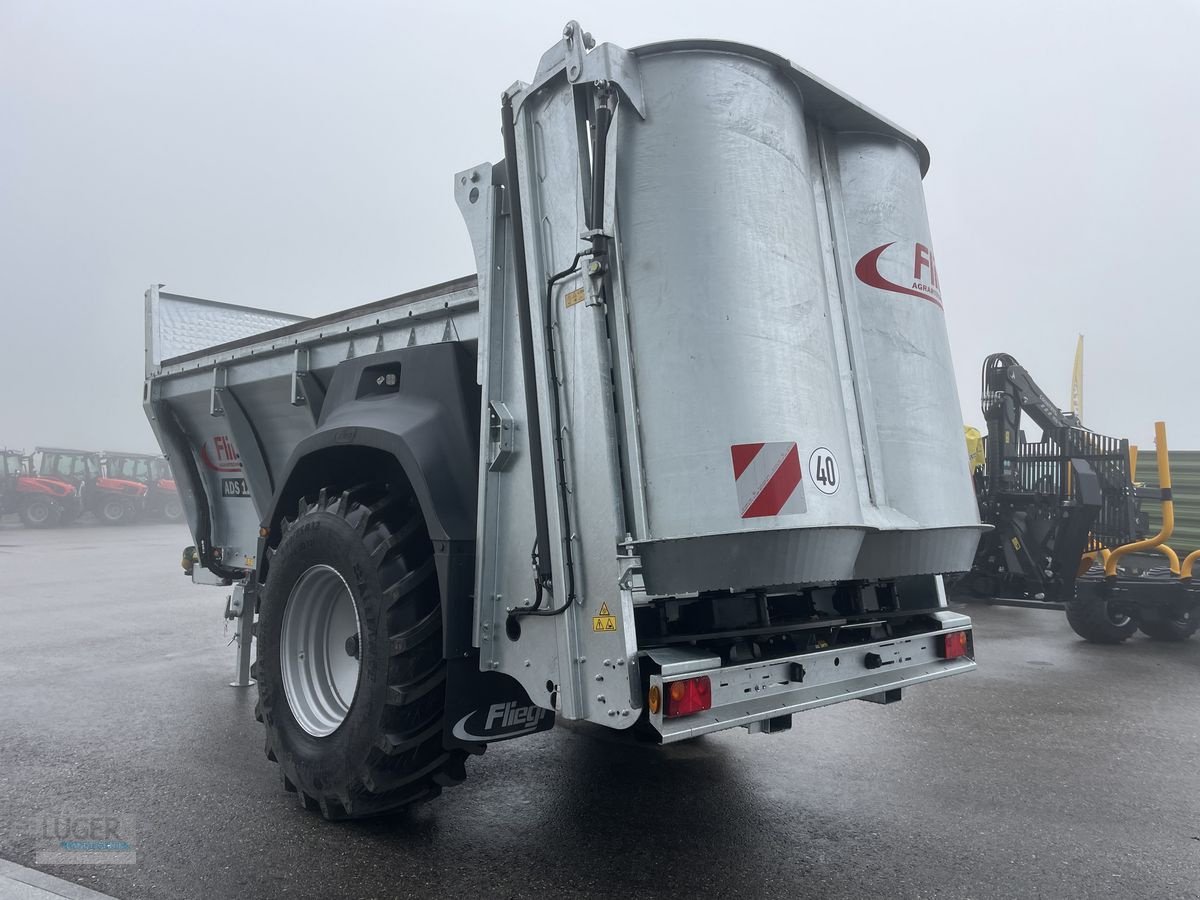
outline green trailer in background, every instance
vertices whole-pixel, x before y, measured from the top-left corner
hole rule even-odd
[[[1200,450],[1177,451],[1171,449],[1170,457],[1174,511],[1174,528],[1169,543],[1181,559],[1200,547]],[[1160,487],[1157,470],[1157,455],[1155,450],[1138,450],[1136,457],[1135,481],[1145,488],[1157,491]],[[1151,533],[1158,532],[1163,524],[1160,504],[1150,503],[1143,506],[1148,515]]]

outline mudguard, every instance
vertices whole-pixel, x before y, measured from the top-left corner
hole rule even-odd
[[[322,484],[347,480],[344,466],[364,450],[380,452],[400,467],[418,500],[433,544],[442,595],[444,655],[451,662],[447,678],[448,742],[479,751],[483,742],[542,731],[553,724],[553,715],[531,713],[532,704],[518,684],[503,675],[479,672],[478,651],[472,646],[472,630],[480,416],[480,392],[475,380],[475,358],[470,349],[455,341],[379,353],[344,361],[336,367],[322,402],[316,430],[296,447],[288,461],[263,523],[268,532],[260,541],[259,561],[268,558],[263,551],[285,515],[292,514],[300,498]],[[488,720],[494,705],[501,711]],[[448,733],[459,724],[459,735]],[[375,473],[363,472],[365,481]]]
[[[284,469],[265,524],[274,528],[282,516],[295,508],[288,501],[298,498],[296,476],[312,471],[311,462],[324,452],[335,458],[339,449],[368,448],[385,452],[399,464],[418,498],[432,541],[474,541],[478,472],[480,393],[474,379],[474,354],[456,341],[379,353],[341,362],[334,371],[322,405],[316,430],[297,445]]]
[[[535,705],[519,682],[502,672],[480,672],[477,652],[469,657],[450,660],[447,671],[447,688],[444,745],[448,748],[461,748],[473,753],[481,752],[485,744],[527,736],[551,729],[555,723],[555,712]]]

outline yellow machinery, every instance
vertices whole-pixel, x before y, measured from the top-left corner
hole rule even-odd
[[[968,451],[970,470],[973,474],[984,467],[985,459],[984,439],[982,433],[976,428],[972,426],[964,426],[964,433]]]
[[[1097,434],[1080,426],[1078,416],[1082,411],[1081,355],[1077,353],[1071,414],[1059,410],[1014,358],[994,353],[984,364],[981,406],[989,427],[986,440],[977,428],[965,427],[964,433],[983,521],[993,527],[982,539],[972,570],[959,581],[956,590],[997,604],[1064,609],[1072,628],[1090,642],[1120,643],[1139,629],[1158,640],[1184,640],[1200,629],[1200,584],[1193,584],[1193,572],[1200,559],[1200,549],[1181,560],[1168,543],[1175,525],[1166,424],[1156,423],[1158,491],[1135,487],[1136,451],[1126,441]],[[1149,537],[1137,500],[1153,497],[1162,502],[1162,525]],[[1044,430],[1041,442],[1026,442],[1021,426],[1024,413]],[[1156,567],[1146,562],[1145,554],[1162,554],[1168,565]]]

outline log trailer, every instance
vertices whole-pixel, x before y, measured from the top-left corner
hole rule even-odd
[[[456,174],[453,189],[475,251],[476,274],[316,319],[175,295],[153,285],[147,293],[145,410],[174,471],[194,543],[183,559],[193,581],[230,586],[226,615],[238,622],[237,685],[256,683],[267,754],[304,806],[332,819],[370,816],[430,797],[465,778],[464,762],[492,742],[543,732],[561,718],[671,743],[738,726],[766,734],[789,728],[793,714],[851,698],[892,704],[906,688],[975,668],[970,618],[947,607],[941,574],[968,570],[982,529],[961,444],[959,405],[921,185],[929,155],[919,140],[776,54],[716,40],[661,43],[630,50],[595,42],[572,21],[540,62],[532,83],[517,82],[500,96],[504,158]]]
[[[1125,440],[1097,434],[1057,407],[1022,366],[1009,354],[992,354],[984,361],[980,404],[987,426],[982,463],[973,471],[982,521],[994,527],[982,537],[971,572],[955,584],[955,593],[984,599],[993,604],[1064,609],[1070,626],[1085,640],[1118,644],[1138,630],[1157,640],[1177,641],[1189,638],[1200,626],[1200,584],[1193,583],[1192,575],[1200,550],[1181,560],[1168,544],[1173,524],[1173,505],[1165,424],[1156,423],[1157,459],[1161,489],[1150,493],[1135,486],[1136,450]],[[1163,507],[1163,529],[1150,536],[1140,500],[1159,500]],[[1022,427],[1023,414],[1043,430],[1041,442],[1026,441]]]

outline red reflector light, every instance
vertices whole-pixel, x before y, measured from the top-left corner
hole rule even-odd
[[[669,683],[665,687],[665,704],[664,717],[671,718],[688,715],[712,708],[711,685],[709,676],[700,676]]]
[[[968,633],[965,631],[959,631],[944,635],[941,639],[942,643],[941,656],[946,659],[954,659],[966,656],[968,647]]]

